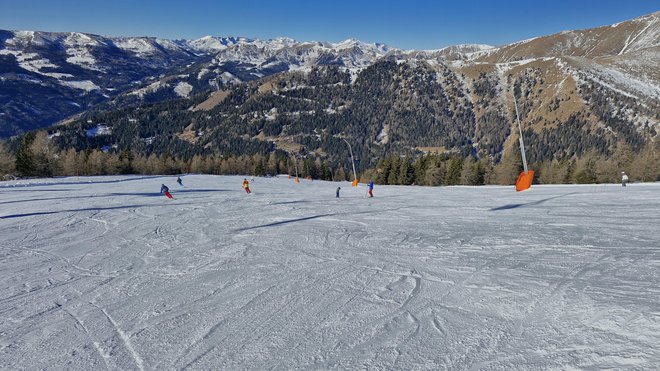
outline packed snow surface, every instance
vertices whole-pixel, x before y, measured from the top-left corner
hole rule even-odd
[[[256,178],[251,196],[241,190],[242,177],[183,176],[184,188],[175,184],[176,177],[100,177],[0,182],[0,264],[0,369],[120,369],[124,370],[207,369],[572,369],[655,369],[660,361],[660,184],[557,186],[533,186],[528,192],[516,193],[512,187],[418,187],[376,186],[374,199],[365,198],[366,187],[351,188],[349,184],[303,180],[299,185],[285,178]],[[170,187],[175,199],[169,200],[158,193],[162,182]],[[334,198],[336,186],[342,185],[341,198]]]

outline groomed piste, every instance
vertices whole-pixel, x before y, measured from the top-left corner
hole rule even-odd
[[[374,198],[366,198],[366,185],[354,188],[350,184],[279,178],[255,178],[249,195],[242,189],[243,176],[185,175],[181,187],[174,176],[89,177],[0,182],[0,370],[67,369],[177,370],[219,369],[571,369],[656,369],[660,358],[660,184],[536,185],[524,192],[516,192],[513,186],[456,187],[374,186]],[[167,184],[174,200],[159,194],[160,184]],[[341,198],[334,196],[341,184]]]

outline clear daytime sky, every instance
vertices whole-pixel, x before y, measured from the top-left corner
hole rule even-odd
[[[590,28],[623,21],[660,10],[660,0],[556,0],[552,1],[532,0],[486,0],[433,1],[428,0],[393,1],[383,0],[311,0],[307,1],[281,0],[237,0],[231,1],[189,0],[0,0],[0,30],[77,31],[112,36],[153,36],[174,39],[192,39],[207,35],[222,36],[241,36],[265,39],[286,36],[302,41],[326,41],[335,42],[354,37],[365,42],[378,42],[402,49],[434,49],[456,44],[473,43],[500,45],[532,37],[545,35],[567,30]]]

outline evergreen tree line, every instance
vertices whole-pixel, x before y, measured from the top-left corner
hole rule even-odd
[[[353,180],[350,166],[331,162],[313,153],[303,158],[278,151],[248,155],[196,155],[186,158],[175,156],[168,152],[161,154],[139,154],[126,149],[119,151],[84,150],[79,152],[72,148],[61,150],[49,139],[45,131],[27,133],[21,139],[17,149],[11,152],[4,144],[0,142],[0,177],[14,176],[33,177],[133,174],[165,174],[198,173],[225,175],[234,174],[249,174],[257,176],[271,176],[283,174],[305,178],[340,181]],[[496,163],[491,157],[477,159],[472,156],[464,157],[460,154],[386,155],[380,158],[374,168],[367,169],[357,175],[363,183],[372,179],[378,184],[401,185],[458,185],[513,184],[523,168],[519,151],[515,146]],[[657,143],[649,143],[636,154],[626,142],[619,142],[612,155],[606,156],[594,149],[578,158],[558,159],[528,164],[536,173],[535,182],[540,184],[595,183],[610,183],[619,181],[621,171],[625,171],[633,181],[660,181],[660,151]]]
[[[457,154],[426,154],[415,158],[392,155],[380,159],[376,168],[365,171],[362,177],[363,182],[372,179],[378,184],[399,185],[426,185],[430,186],[451,185],[507,185],[514,184],[520,172],[524,171],[519,150],[505,153],[500,163],[495,163],[491,157],[479,159],[469,156],[465,158]],[[614,183],[620,182],[622,170],[626,172],[632,181],[645,182],[660,181],[660,158],[657,144],[649,143],[638,153],[634,153],[628,145],[621,141],[612,156],[606,156],[595,150],[589,152],[578,158],[529,163],[529,169],[535,170],[535,184],[581,184]]]
[[[28,177],[81,176],[131,174],[165,174],[198,173],[223,175],[238,174],[249,174],[257,176],[272,176],[284,174],[306,178],[326,180],[349,180],[349,174],[342,165],[324,161],[318,156],[309,155],[304,158],[288,155],[284,152],[277,151],[266,154],[242,155],[196,155],[186,158],[178,157],[169,153],[144,155],[127,150],[117,151],[86,150],[78,151],[72,148],[61,150],[49,139],[45,131],[35,133],[31,132],[22,137],[14,154],[0,141],[0,177],[17,176]]]

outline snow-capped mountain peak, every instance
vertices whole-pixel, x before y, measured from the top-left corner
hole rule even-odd
[[[354,74],[384,58],[426,60],[435,65],[449,61],[451,66],[490,64],[501,66],[522,61],[569,57],[583,69],[592,68],[596,63],[599,71],[617,70],[657,86],[660,76],[657,71],[658,51],[660,44],[660,11],[645,16],[613,25],[541,36],[497,47],[481,44],[461,44],[433,50],[405,51],[377,43],[368,43],[352,38],[337,42],[317,41],[299,41],[285,36],[266,40],[254,38],[206,36],[191,40],[171,40],[153,37],[108,37],[78,32],[0,31],[0,78],[19,94],[0,101],[6,108],[0,118],[0,123],[13,117],[5,132],[0,124],[0,136],[11,135],[29,128],[50,123],[122,93],[128,93],[154,86],[149,92],[157,100],[193,95],[203,91],[223,89],[227,85],[249,81],[281,72],[296,70],[308,71],[316,66],[333,65],[348,69]],[[52,91],[62,92],[59,110],[53,108],[53,98],[35,99],[34,90],[53,95]],[[39,124],[26,120],[23,111],[38,112],[26,116],[39,118]]]

